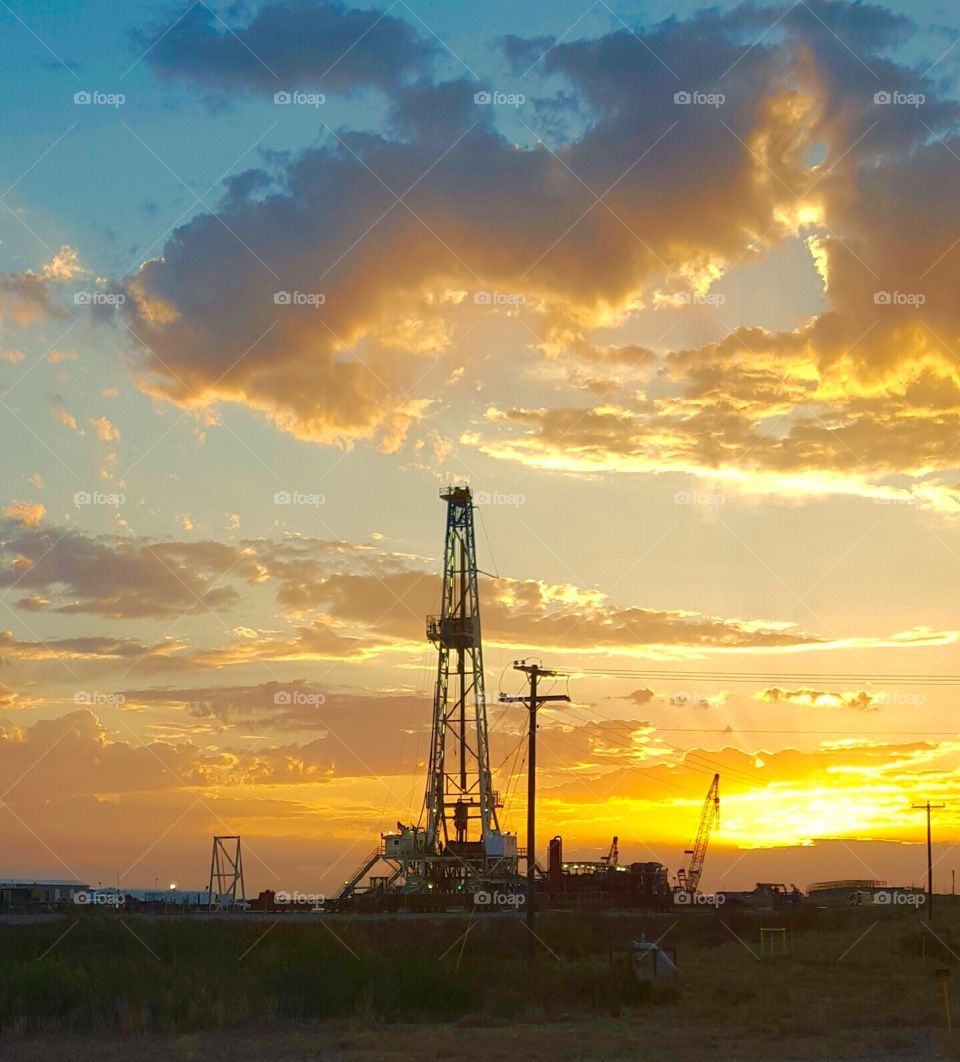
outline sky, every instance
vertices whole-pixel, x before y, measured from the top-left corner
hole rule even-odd
[[[960,266],[960,17],[953,5],[802,0],[793,4],[479,3],[38,3],[0,4],[0,203],[0,851],[0,875],[205,886],[212,834],[242,835],[248,889],[333,891],[388,828],[420,814],[436,661],[423,622],[439,606],[445,485],[468,482],[475,492],[492,759],[507,829],[524,834],[523,712],[495,701],[524,687],[513,660],[540,658],[572,702],[542,712],[537,850],[561,833],[568,858],[599,858],[618,834],[622,860],[683,864],[713,772],[721,772],[721,817],[702,882],[705,890],[842,878],[923,881],[923,800],[935,800],[936,879],[945,888],[960,858],[960,731],[954,709],[960,630],[949,589],[960,573],[960,308],[955,294]]]

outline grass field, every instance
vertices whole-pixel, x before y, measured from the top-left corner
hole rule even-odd
[[[253,919],[130,918],[93,912],[39,924],[0,924],[0,1024],[6,1058],[128,1058],[134,1042],[139,1062],[162,1058],[399,1059],[422,1057],[427,1034],[432,1058],[629,1058],[656,1051],[688,1059],[960,1058],[960,1040],[947,1033],[941,971],[960,1017],[960,907],[943,901],[931,929],[915,911],[868,908],[823,910],[801,907],[778,912],[688,911],[659,915],[541,914],[535,963],[525,962],[528,933],[520,921],[505,916],[420,919],[330,917],[308,921],[289,917]],[[682,976],[677,982],[639,983],[609,951],[642,935],[676,948]],[[760,926],[787,928],[792,943],[787,955],[760,956]]]

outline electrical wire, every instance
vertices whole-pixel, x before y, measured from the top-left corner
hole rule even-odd
[[[574,705],[569,708],[560,708],[552,706],[553,711],[567,714],[568,720],[581,726],[597,722],[593,720],[586,720],[570,714],[572,709],[590,710],[585,706]],[[640,727],[631,727],[627,724],[617,726],[617,721],[600,716],[600,721],[608,724],[608,728],[632,736]],[[678,766],[683,766],[698,773],[712,774],[716,772],[713,766],[709,769],[685,762],[678,764],[673,764],[666,762],[662,765],[673,769]],[[633,764],[623,765],[629,769],[647,772],[655,768],[645,768]],[[656,779],[670,786],[683,789],[675,783],[662,779]],[[551,731],[551,740],[556,739],[573,747],[572,743],[562,741]],[[756,780],[745,775],[742,780],[755,784]],[[664,741],[663,743],[676,750],[678,747]],[[732,773],[728,769],[726,773]],[[688,792],[691,790],[682,790]]]
[[[684,758],[678,766],[685,766],[690,769],[709,774],[720,772],[744,784],[756,785],[756,778],[728,765],[722,765],[710,759],[704,754],[696,750],[686,750],[660,737],[661,742],[674,750],[683,754]],[[583,711],[591,711],[597,716],[597,720],[586,720],[574,718],[582,725],[591,722],[603,722],[608,729],[631,736],[640,728],[605,716],[588,706],[574,704],[571,708]],[[692,756],[708,765],[701,767],[691,761]]]
[[[743,734],[816,736],[854,736],[862,738],[866,736],[863,730],[833,730],[811,729],[805,730],[749,729],[728,727],[724,728],[668,728],[656,726],[656,733]],[[918,730],[869,730],[869,736],[933,736],[960,735],[960,731],[956,729],[935,732],[925,728]]]
[[[661,778],[653,778],[653,782],[675,789],[686,794],[694,795],[698,792],[680,785],[672,780]],[[620,769],[641,772],[639,773],[647,774],[656,768],[650,767],[644,767],[634,764],[619,764]],[[557,741],[579,752],[580,751],[571,741],[559,737],[551,731],[549,739],[551,743]],[[662,766],[670,768],[674,766],[666,763]],[[711,770],[710,774],[716,773]]]
[[[515,745],[511,747],[507,753],[491,773],[492,776],[499,772],[508,759],[512,756],[516,759],[520,746],[527,736],[527,733],[521,733]]]
[[[481,528],[494,571],[491,577],[497,579],[501,578],[500,576],[487,529],[483,516],[482,508],[474,506],[474,510],[479,516],[479,520]],[[491,573],[483,573],[489,576]]]
[[[662,679],[670,681],[739,682],[810,683],[872,684],[884,683],[925,686],[960,686],[960,675],[921,675],[905,673],[876,674],[870,673],[808,673],[773,671],[750,672],[713,670],[688,671],[680,669],[574,668],[569,669],[572,676],[620,678],[632,678],[650,680]]]
[[[512,802],[516,794],[517,787],[525,766],[527,757],[527,752],[525,747],[521,745],[524,749],[523,758],[520,765],[519,771],[514,772],[512,782],[513,790],[511,793],[510,784],[508,786],[507,794],[504,800],[503,809],[503,821],[505,827],[509,820],[509,816],[512,809]]]

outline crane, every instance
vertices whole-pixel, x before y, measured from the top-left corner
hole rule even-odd
[[[688,868],[678,870],[677,879],[679,889],[696,894],[702,872],[710,834],[719,821],[720,802],[719,797],[719,773],[714,775],[704,803],[695,842],[692,849],[686,850],[684,854],[691,856]]]
[[[614,868],[618,866],[619,862],[618,836],[614,836],[611,846],[608,853],[601,857],[601,862],[605,863],[608,868]]]

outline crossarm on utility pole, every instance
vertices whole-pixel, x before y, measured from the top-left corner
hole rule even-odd
[[[503,703],[527,703],[529,712],[528,753],[527,843],[526,925],[530,932],[528,957],[532,959],[534,951],[535,883],[536,849],[535,836],[536,821],[535,814],[536,782],[536,717],[538,709],[545,703],[561,701],[570,702],[570,697],[566,695],[540,695],[538,691],[538,680],[542,677],[557,677],[559,673],[522,660],[514,662],[513,669],[527,673],[530,688],[528,697],[500,695],[499,700]]]
[[[933,884],[932,875],[933,871],[931,825],[931,810],[945,808],[944,803],[932,804],[929,800],[922,804],[912,805],[912,810],[926,810],[927,840],[927,908],[928,922],[932,921],[933,895]]]

